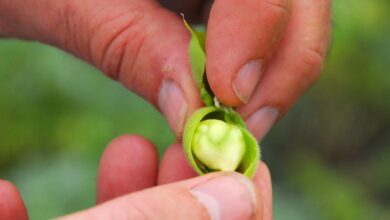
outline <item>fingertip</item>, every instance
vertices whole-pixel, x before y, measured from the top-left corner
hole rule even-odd
[[[0,180],[0,219],[24,220],[28,220],[28,216],[26,207],[25,206],[22,198],[18,190],[11,182],[3,180]]]
[[[276,122],[280,115],[278,110],[276,108],[268,106],[269,107],[265,107],[261,108],[251,115],[245,119],[248,128],[251,132],[257,139],[258,140],[262,140],[263,138],[268,132]],[[241,114],[243,113],[239,111]]]
[[[113,140],[106,148],[101,158],[99,166],[97,182],[97,204],[118,196],[151,187],[155,185],[158,167],[158,154],[153,144],[143,137],[135,135],[123,135]]]
[[[256,187],[260,195],[259,197],[262,201],[262,207],[259,207],[259,209],[262,209],[262,215],[264,220],[272,220],[273,218],[273,207],[272,202],[273,204],[272,195],[272,189],[271,174],[268,167],[264,162],[260,161],[258,167],[258,169],[253,180]]]
[[[275,55],[266,70],[250,101],[245,105],[240,107],[238,111],[246,118],[251,115],[252,119],[247,119],[258,124],[262,124],[262,122],[256,122],[261,118],[259,112],[260,108],[267,106],[275,108],[279,113],[278,119],[285,115],[292,106],[307,90],[318,78],[322,70],[325,59],[331,33],[331,5],[329,0],[323,0],[314,2],[300,1],[294,1],[291,17],[286,31]],[[258,126],[258,130],[253,133],[264,134],[261,130],[263,126]]]
[[[212,67],[213,64],[208,64],[206,68],[207,68],[207,79],[211,89],[220,102],[228,106],[233,106],[233,107],[242,105],[244,102],[241,101],[237,96],[234,91],[234,89],[231,85],[233,79],[232,75],[226,74],[225,73],[227,72],[223,72],[216,68]]]
[[[206,209],[211,219],[258,219],[262,214],[262,210],[257,208],[262,205],[262,201],[257,199],[258,196],[255,189],[253,182],[243,175],[233,172],[221,172],[214,177],[200,183],[191,189],[191,192]],[[205,180],[208,176],[202,176]]]
[[[165,184],[182,180],[190,178],[197,176],[196,172],[191,168],[186,159],[181,144],[172,144],[166,151],[161,161],[160,166],[158,177],[158,184]]]
[[[291,7],[290,0],[249,0],[239,4],[235,1],[231,0],[215,1],[211,9],[208,27],[207,43],[206,47],[207,53],[207,75],[211,88],[220,101],[227,105],[234,106],[238,106],[249,101],[253,93],[257,87],[269,63],[276,51],[287,26],[290,16]]]
[[[261,188],[265,189],[270,192],[272,192],[271,174],[269,169],[267,165],[262,161],[260,161],[258,165],[258,169],[253,180],[259,187],[262,183]]]
[[[188,111],[188,103],[182,89],[180,88],[178,84],[171,80],[163,81],[159,92],[158,99],[158,105],[160,110],[166,118],[170,126],[176,135],[179,136],[182,132]]]

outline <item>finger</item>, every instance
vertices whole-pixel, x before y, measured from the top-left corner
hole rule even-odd
[[[16,187],[11,183],[7,181],[1,180],[0,181],[0,219],[8,220],[29,220],[26,208],[22,199]]]
[[[107,6],[121,15],[117,18],[107,19],[113,15],[101,15],[99,27],[94,32],[91,43],[94,63],[110,76],[121,81],[124,86],[140,95],[158,108],[165,116],[176,135],[180,136],[186,119],[190,113],[201,106],[198,90],[193,79],[188,54],[189,34],[178,15],[174,14],[150,1],[135,1],[130,4],[127,0],[123,3],[115,5],[110,2]]]
[[[263,205],[261,206],[263,207],[259,207],[262,211],[263,212],[262,219],[265,220],[272,220],[273,218],[272,197],[272,191],[271,176],[268,168],[261,160],[260,162],[255,176],[253,179],[255,185],[260,195],[257,197],[261,199],[261,202],[258,203]]]
[[[329,0],[320,0],[316,1],[304,0],[294,0],[292,17],[289,26],[276,55],[266,72],[255,92],[248,104],[239,109],[240,113],[246,118],[247,125],[257,138],[261,139],[279,116],[284,114],[288,109],[314,82],[319,77],[323,64],[329,41],[331,28],[330,15],[330,10],[331,6]]]
[[[182,145],[180,144],[172,144],[166,151],[160,163],[160,167],[158,175],[158,185],[163,184],[180,181],[191,178],[197,176],[196,172],[191,168],[187,160],[186,160]]]
[[[97,204],[125,194],[145,189],[153,186],[156,184],[158,156],[154,145],[147,140],[139,136],[129,135],[123,135],[110,143],[102,155],[99,166],[97,182]]]
[[[168,148],[160,164],[160,167],[158,179],[158,185],[163,184],[175,182],[197,176],[197,175],[190,166],[187,161],[185,157],[184,153],[180,144],[175,144]],[[255,176],[253,179],[254,183],[260,194],[259,198],[262,200],[263,207],[259,207],[264,211],[263,215],[265,220],[273,219],[272,214],[272,189],[271,178],[270,173],[266,165],[261,161]]]
[[[185,157],[184,153],[180,144],[175,144],[168,148],[160,164],[160,167],[158,180],[158,184],[163,184],[175,182],[191,178],[197,176],[197,175],[190,166],[187,161]],[[272,206],[272,191],[271,176],[267,166],[261,161],[260,162],[255,176],[253,179],[255,186],[258,191],[260,195],[258,197],[261,201],[258,202],[264,205],[259,207],[259,211],[263,210],[263,220],[273,219]]]
[[[21,33],[19,37],[37,40],[65,49],[93,64],[112,78],[118,80],[127,88],[141,96],[158,108],[166,117],[169,124],[176,134],[180,135],[185,121],[189,114],[202,105],[197,87],[193,79],[188,54],[188,47],[190,36],[184,25],[180,16],[169,11],[161,6],[155,1],[103,0],[99,1],[91,0],[83,1],[48,1],[43,4],[34,4],[29,1],[21,7],[16,7],[17,3],[9,2],[10,7],[5,7],[5,10],[18,11],[10,13],[19,16],[16,18],[11,16],[10,21],[17,21],[18,25],[14,25]],[[26,14],[24,8],[31,8]]]
[[[257,206],[263,206],[258,203],[256,191],[252,182],[241,174],[232,173],[216,173],[195,178],[177,183],[164,185],[132,194],[113,200],[91,209],[63,218],[66,219],[113,219],[117,218],[124,219],[229,219],[261,219],[262,211],[258,212]]]
[[[273,55],[279,43],[288,21],[290,13],[290,0],[248,0],[239,2],[234,0],[215,0],[210,13],[208,25],[207,46],[206,44],[207,56],[207,76],[211,88],[220,101],[227,105],[236,106],[242,103],[248,102],[260,79],[269,61]]]

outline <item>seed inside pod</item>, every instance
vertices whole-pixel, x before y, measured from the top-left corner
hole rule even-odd
[[[209,119],[201,122],[198,126],[195,132],[192,142],[192,150],[196,158],[211,170],[222,171],[232,171],[236,170],[243,158],[246,150],[244,137],[240,129],[234,125],[229,124],[221,120],[213,119]]]

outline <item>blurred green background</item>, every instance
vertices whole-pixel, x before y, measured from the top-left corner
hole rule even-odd
[[[359,1],[343,0],[334,2],[334,29],[332,46],[322,78],[295,106],[286,117],[275,126],[263,142],[263,156],[273,175],[275,219],[390,219],[390,21],[390,0]],[[94,204],[96,172],[99,158],[107,143],[118,135],[128,133],[142,134],[155,142],[161,152],[175,139],[163,118],[148,104],[81,61],[56,49],[39,44],[8,40],[0,40],[0,178],[10,180],[18,186],[25,201],[32,220],[49,218],[89,207]]]

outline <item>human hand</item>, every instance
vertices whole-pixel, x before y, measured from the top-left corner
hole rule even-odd
[[[156,1],[116,0],[87,0],[83,1],[69,0],[52,1],[46,0],[27,0],[23,1],[0,1],[0,36],[17,37],[42,41],[65,49],[95,65],[113,79],[119,80],[124,86],[140,95],[157,107],[164,114],[175,133],[180,136],[186,119],[193,111],[201,106],[198,90],[193,80],[188,58],[188,51],[189,34],[178,15],[161,7]],[[207,75],[211,88],[220,101],[228,105],[236,106],[245,119],[249,128],[260,140],[276,120],[286,113],[291,106],[318,77],[322,68],[330,34],[330,0],[247,0],[243,1],[227,0],[218,0],[213,3],[209,17],[206,47],[207,53]],[[200,14],[207,16],[207,9],[211,1],[191,0],[193,1],[166,0],[162,2],[195,17]]]
[[[284,115],[296,100],[317,80],[321,72],[329,42],[331,27],[330,16],[331,0],[252,0],[240,1],[241,5],[236,3],[239,1],[230,0],[226,1],[216,1],[212,7],[208,24],[207,47],[207,74],[210,85],[219,100],[229,105],[239,106],[237,110],[245,119],[248,127],[257,139],[262,139],[269,129],[277,119]]]
[[[131,136],[127,135],[115,139],[106,149],[101,159],[97,181],[97,206],[59,219],[71,220],[84,219],[184,219],[190,218],[195,219],[261,219],[265,220],[272,219],[272,190],[269,172],[266,166],[262,162],[255,176],[253,182],[238,173],[214,173],[199,177],[191,169],[185,160],[180,144],[173,144],[165,154],[158,169],[157,152],[153,145],[148,141],[138,136]],[[27,220],[28,216],[22,200],[16,188],[8,182],[0,180],[0,219]]]

